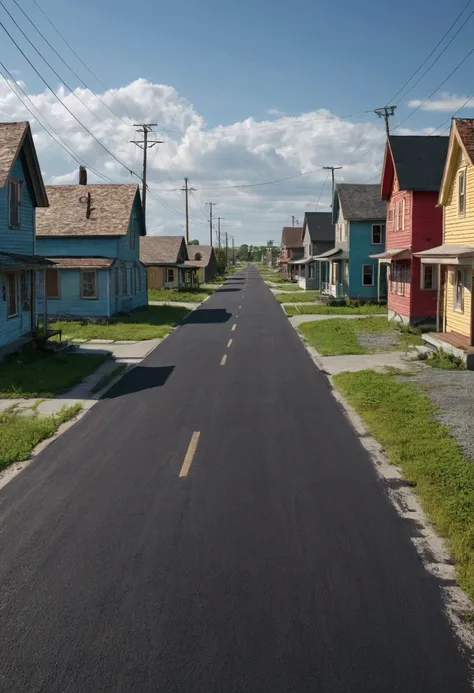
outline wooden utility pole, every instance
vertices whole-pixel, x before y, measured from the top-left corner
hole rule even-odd
[[[143,134],[143,140],[139,141],[130,141],[143,150],[142,188],[142,204],[143,214],[146,224],[146,201],[147,185],[146,181],[147,177],[147,150],[152,148],[157,144],[163,143],[163,141],[153,140],[148,140],[148,134],[152,131],[152,127],[157,126],[157,124],[149,123],[140,123],[133,126],[140,129],[136,131]]]
[[[294,215],[292,215],[292,226],[295,227],[295,219],[298,226],[299,222],[298,218]]]
[[[221,220],[225,220],[225,218],[219,217],[218,218],[217,236],[218,248],[221,249]]]
[[[331,171],[332,179],[332,200],[334,196],[335,181],[334,170],[339,170],[343,168],[342,166],[323,166],[322,168],[325,170],[329,170]]]
[[[228,258],[228,234],[229,233],[225,232],[225,264],[227,268]]]
[[[212,213],[213,207],[217,205],[217,203],[213,202],[208,202],[207,205],[209,205],[210,211],[210,220],[209,218],[210,226],[210,244],[212,248],[213,242],[213,217]]]
[[[383,106],[385,107],[375,109],[374,112],[379,118],[381,117],[385,119],[385,123],[387,138],[390,134],[389,119],[390,117],[394,116],[397,105],[393,105],[391,106]]]
[[[185,232],[186,244],[190,243],[189,242],[189,209],[188,198],[189,192],[195,191],[195,189],[188,186],[188,178],[184,178],[185,184],[182,189],[185,193],[185,209],[186,223]]]

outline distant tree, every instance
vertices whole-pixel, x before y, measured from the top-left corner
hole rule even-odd
[[[189,241],[188,245],[200,245],[200,244],[199,240],[195,239]]]
[[[227,264],[226,259],[226,253],[224,248],[219,248],[215,250],[217,267],[217,273],[220,275],[224,275]]]
[[[242,261],[248,261],[249,257],[249,246],[246,244],[242,244],[237,251],[237,258]]]

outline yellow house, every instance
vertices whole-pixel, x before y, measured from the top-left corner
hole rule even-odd
[[[438,333],[424,336],[426,341],[460,355],[474,354],[473,308],[474,304],[472,300],[474,257],[474,119],[452,119],[451,130],[447,156],[440,190],[439,203],[444,209],[443,245],[415,254],[421,258],[421,264],[438,264]]]

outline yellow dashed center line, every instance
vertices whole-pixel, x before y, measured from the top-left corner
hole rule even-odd
[[[193,459],[195,455],[200,436],[200,432],[194,432],[191,438],[185,458],[180,472],[178,477],[185,477],[188,475]]]
[[[227,355],[224,355],[221,360],[220,364],[221,366],[225,365],[225,364],[227,360]]]
[[[230,347],[232,344],[233,340],[231,338],[228,343],[227,348],[231,348]]]
[[[231,331],[235,331],[237,325],[235,324],[234,323],[231,329]]]

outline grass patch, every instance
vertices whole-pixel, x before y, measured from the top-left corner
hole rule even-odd
[[[441,349],[439,349],[429,354],[425,352],[418,354],[418,360],[422,361],[431,367],[446,370],[466,370],[466,364],[463,359],[453,354],[448,353]]]
[[[185,318],[190,311],[186,308],[168,305],[169,306],[149,306],[145,309],[136,311],[130,314],[113,318],[106,322],[68,321],[59,321],[53,324],[53,329],[62,329],[64,338],[77,339],[104,339],[138,341],[163,337],[171,331],[172,327]]]
[[[285,292],[300,292],[302,296],[303,294],[304,296],[304,291],[299,285],[292,283],[289,282],[277,287],[279,288],[278,289]]]
[[[44,417],[37,415],[31,418],[23,417],[11,410],[0,414],[0,469],[4,468],[13,463],[28,459],[34,447],[43,440],[52,436],[57,430],[60,425],[78,413],[82,407],[79,403],[69,407],[65,407],[57,414]]]
[[[279,293],[275,294],[276,300],[280,303],[294,303],[298,302],[307,303],[313,303],[319,297],[320,293],[319,291],[305,291],[300,294],[298,293],[288,295],[284,293]]]
[[[414,484],[425,509],[440,531],[449,541],[452,554],[457,563],[457,576],[462,587],[474,598],[474,463],[466,458],[446,427],[434,418],[437,409],[428,396],[419,392],[411,384],[398,382],[390,376],[367,370],[355,373],[344,372],[334,376],[334,382],[351,404],[362,417],[375,437],[384,447],[391,462],[401,467],[406,480]]]
[[[103,376],[99,380],[96,384],[90,391],[91,394],[95,394],[100,391],[104,388],[122,372],[127,368],[127,364],[121,364],[111,372]]]
[[[213,294],[215,289],[211,288],[201,288],[198,290],[190,290],[186,291],[182,290],[149,289],[148,296],[149,301],[183,302],[199,303],[206,299],[209,295]]]
[[[57,354],[46,351],[38,351],[31,348],[25,348],[18,354],[14,354],[6,358],[0,366],[0,398],[51,398],[63,393],[81,382],[104,362],[107,356],[102,354],[71,354],[67,353]]]
[[[310,322],[301,324],[298,328],[308,342],[317,349],[320,354],[328,356],[334,355],[365,354],[398,350],[403,346],[407,347],[422,343],[420,335],[400,331],[390,325],[385,317],[368,317],[354,320],[338,319]],[[357,332],[388,333],[393,333],[400,337],[399,343],[391,347],[385,347],[381,349],[366,347],[359,344],[357,337]]]
[[[387,313],[387,307],[374,304],[367,304],[353,307],[344,305],[340,306],[334,306],[321,303],[313,303],[315,304],[298,306],[299,305],[291,305],[285,306],[285,312],[290,316],[310,314],[320,314],[324,315],[335,314],[345,315],[354,314],[366,315]]]

